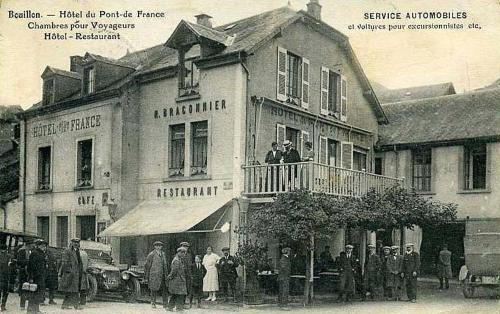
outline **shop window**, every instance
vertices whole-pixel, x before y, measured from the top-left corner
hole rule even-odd
[[[347,121],[347,81],[345,77],[338,73],[330,70],[329,68],[323,66],[321,69],[321,89],[320,100],[321,108],[320,113],[324,115],[331,115],[342,121]]]
[[[309,72],[309,60],[292,53],[281,47],[278,47],[277,64],[277,99],[289,103],[296,105],[299,105],[306,109],[308,108],[309,100]]]
[[[68,217],[66,216],[58,216],[57,219],[56,229],[57,233],[57,246],[63,248],[67,247],[68,243]]]
[[[51,186],[51,146],[48,146],[39,148],[38,153],[38,190],[42,191],[46,190],[50,190]]]
[[[174,125],[170,127],[170,155],[169,172],[169,176],[184,176],[184,170],[185,148],[185,124],[180,124],[178,125]]]
[[[50,227],[49,218],[48,216],[40,216],[38,217],[37,218],[37,232],[38,236],[48,242],[49,242],[50,229],[48,228]]]
[[[83,78],[83,91],[84,95],[90,94],[95,92],[95,68],[93,67],[89,67],[84,69]]]
[[[53,103],[54,99],[54,92],[55,94],[54,85],[54,79],[53,78],[49,79],[44,80],[43,85],[43,101],[42,99],[43,105],[47,105]]]
[[[76,236],[83,240],[89,240],[93,241],[95,240],[96,232],[95,234],[96,226],[96,220],[94,215],[91,215],[87,216],[77,216],[76,219]]]
[[[353,169],[359,171],[366,171],[367,156],[366,153],[357,151],[354,151],[353,154]]]
[[[487,175],[487,153],[486,144],[479,144],[481,145],[466,146],[464,149],[464,189],[467,190],[482,189],[486,189]]]
[[[431,191],[431,175],[432,153],[431,148],[421,149],[412,151],[413,157],[413,169],[412,173],[413,179],[413,188],[417,191],[423,191],[421,192]]]
[[[86,140],[78,141],[77,146],[77,187],[88,187],[92,186],[92,166],[93,146],[93,142],[91,138]]]
[[[208,145],[208,121],[202,121],[200,122],[196,122],[191,124],[192,143],[191,154],[191,175],[207,175],[207,167]]]

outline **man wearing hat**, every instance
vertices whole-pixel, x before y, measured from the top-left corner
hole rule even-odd
[[[411,243],[406,243],[406,251],[404,255],[403,262],[403,269],[406,285],[406,289],[408,298],[412,303],[416,302],[417,292],[417,279],[420,269],[420,259],[419,254],[414,251],[414,245]]]
[[[182,260],[187,251],[184,247],[179,247],[175,256],[172,261],[171,266],[170,272],[167,278],[169,291],[171,295],[168,305],[167,310],[172,312],[175,306],[178,311],[183,311],[184,309],[185,298],[187,294],[186,282],[186,278],[184,264]]]
[[[15,258],[19,285],[22,285],[23,283],[28,281],[27,266],[32,245],[31,241],[27,239],[24,239],[23,246],[19,248],[15,254]],[[21,289],[20,288],[18,292],[20,299],[20,309],[24,311],[26,303],[27,300],[28,292]]]
[[[285,308],[288,304],[289,290],[289,286],[291,271],[291,263],[290,256],[291,250],[288,246],[282,249],[282,255],[280,259],[278,277],[279,288],[278,303],[281,308]]]
[[[10,272],[11,257],[7,249],[7,245],[4,243],[0,243],[0,284],[1,306],[1,311],[6,311],[6,304],[9,292],[9,285],[11,277],[10,278],[11,270]]]
[[[230,295],[235,302],[235,297],[237,273],[236,269],[239,265],[238,261],[235,257],[230,255],[230,251],[229,247],[222,247],[223,256],[218,260],[219,282],[223,292],[227,301]]]
[[[340,253],[339,261],[340,279],[340,289],[339,300],[344,300],[342,296],[345,296],[345,301],[349,302],[353,296],[355,291],[355,278],[360,268],[359,263],[359,259],[356,258],[353,253],[353,246],[348,243],[345,247],[345,251]]]
[[[297,163],[302,161],[298,152],[292,145],[291,141],[287,140],[286,139],[283,143],[285,150],[283,153],[283,161],[285,164],[290,163]],[[289,166],[287,167],[288,175],[288,182],[290,189],[294,186],[294,182],[291,181],[296,179],[298,174],[298,170],[297,165],[293,166]],[[294,176],[292,179],[292,170],[294,172]]]
[[[366,257],[365,262],[365,266],[364,271],[365,269],[364,280],[364,286],[366,291],[365,298],[368,294],[372,300],[374,300],[377,289],[378,291],[379,281],[379,277],[381,270],[381,262],[379,257],[376,253],[376,247],[373,243],[368,245],[369,253]]]
[[[269,151],[268,152],[265,158],[265,162],[270,165],[278,165],[280,164],[283,157],[282,155],[282,151],[278,149],[278,143],[276,142],[272,142],[271,146],[271,150]],[[266,176],[266,190],[268,186],[267,180],[271,180],[270,184],[271,186],[271,191],[275,189],[279,189],[279,167],[276,166],[271,169],[270,178],[269,177],[267,173]],[[276,171],[276,176],[275,174]]]
[[[146,259],[145,268],[145,277],[148,283],[148,287],[150,290],[151,304],[152,308],[156,308],[156,301],[158,292],[160,291],[162,295],[163,306],[166,307],[168,302],[167,287],[168,266],[165,254],[162,250],[163,244],[160,240],[153,243],[154,249],[148,255]]]
[[[391,247],[389,246],[383,246],[382,250],[381,267],[382,282],[383,290],[383,295],[385,299],[389,299],[389,289],[387,285],[387,279],[386,281],[387,273],[387,262],[388,260],[391,256]]]
[[[400,297],[400,293],[402,272],[402,259],[399,253],[399,246],[391,246],[391,254],[388,258],[386,264],[386,270],[385,275],[386,285],[388,290],[388,294],[387,299],[392,300],[393,299],[397,301]]]
[[[42,239],[36,239],[35,242],[35,247],[32,251],[29,257],[27,268],[28,276],[28,281],[33,284],[37,284],[37,289],[32,294],[28,302],[28,306],[27,313],[31,313],[36,314],[40,313],[39,309],[39,305],[44,302],[45,287],[46,275],[46,241]]]
[[[182,261],[184,265],[186,277],[186,283],[187,295],[189,299],[191,299],[192,289],[192,268],[193,258],[190,252],[189,253],[190,244],[187,242],[181,242],[179,247],[183,247],[186,251],[186,254],[182,257]]]
[[[59,270],[59,290],[65,294],[61,309],[68,309],[72,307],[79,310],[79,295],[82,277],[84,276],[83,271],[83,265],[80,253],[80,239],[74,237],[71,241],[68,247],[64,251],[61,258],[61,266]]]

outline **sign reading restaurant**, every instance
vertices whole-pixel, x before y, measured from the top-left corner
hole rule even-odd
[[[154,110],[154,119],[175,117],[179,116],[210,111],[221,111],[226,109],[226,103],[225,99],[221,99],[223,100],[205,101],[188,104],[183,105],[179,105],[168,108],[164,108],[161,110]]]
[[[217,196],[218,186],[214,185],[215,186],[200,186],[182,187],[160,188],[157,189],[157,198],[166,198],[171,199],[175,198],[198,197],[205,197]]]
[[[57,123],[38,124],[34,126],[33,125],[32,134],[33,137],[41,137],[53,135],[60,134],[68,132],[78,131],[91,128],[96,128],[101,126],[101,117],[98,113],[97,115],[86,116],[79,118],[68,120],[64,120]]]

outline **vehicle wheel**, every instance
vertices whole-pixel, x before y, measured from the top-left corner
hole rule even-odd
[[[470,280],[470,276],[468,276],[464,281],[463,289],[463,293],[465,298],[471,298],[474,296],[475,288],[475,287],[471,285]]]
[[[86,295],[87,302],[89,302],[93,301],[97,293],[97,280],[94,275],[88,274],[87,273],[88,278],[89,286],[87,293],[87,297]]]
[[[136,277],[130,276],[130,277],[126,282],[126,291],[123,297],[127,300],[126,301],[131,303],[136,302],[136,300],[140,297],[141,289],[140,283],[138,279]]]

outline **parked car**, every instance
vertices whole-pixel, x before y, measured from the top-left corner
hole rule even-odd
[[[107,292],[120,293],[127,302],[135,302],[141,293],[140,274],[130,270],[124,265],[115,265],[111,256],[111,247],[106,244],[90,241],[80,241],[81,249],[88,253],[89,261],[89,266],[87,271],[89,278],[89,289],[87,295],[88,301],[92,301],[98,293],[109,293]]]

